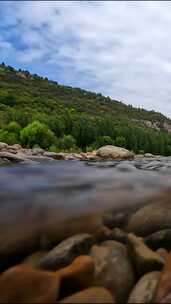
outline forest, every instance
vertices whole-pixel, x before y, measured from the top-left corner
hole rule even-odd
[[[37,147],[41,147],[50,151],[91,151],[104,145],[109,144],[124,147],[137,153],[144,153],[149,152],[154,154],[167,155],[171,155],[171,135],[163,130],[154,130],[143,125],[141,121],[145,120],[171,123],[169,119],[160,113],[132,107],[131,105],[127,105],[120,101],[113,100],[98,93],[89,92],[81,89],[60,85],[56,82],[25,71],[15,69],[2,63],[0,66],[0,141],[12,144],[18,143],[27,148]]]

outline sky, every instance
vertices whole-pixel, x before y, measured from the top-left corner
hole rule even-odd
[[[62,84],[78,87],[97,92],[132,105],[161,112],[171,118],[171,2],[162,1],[38,1],[0,1],[0,61],[12,66],[45,76]]]

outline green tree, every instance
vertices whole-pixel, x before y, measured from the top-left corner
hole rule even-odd
[[[54,134],[45,124],[41,123],[38,121],[34,121],[26,126],[22,131],[21,129],[20,135],[21,141],[24,146],[33,148],[32,147],[36,144],[43,148],[47,148],[52,145],[55,141],[56,139]]]
[[[63,138],[59,139],[58,142],[58,147],[64,150],[70,150],[71,148],[75,148],[76,146],[76,141],[72,135],[64,135]]]
[[[116,137],[115,143],[117,145],[115,146],[124,147],[126,146],[126,140],[124,136],[120,136]]]

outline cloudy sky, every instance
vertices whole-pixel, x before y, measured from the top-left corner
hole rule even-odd
[[[106,1],[36,1],[5,1],[0,3],[0,61],[18,68],[26,69],[64,84],[87,89],[98,92],[102,92],[103,94],[136,106],[159,111],[171,117],[171,2],[159,1],[120,1],[116,2]]]

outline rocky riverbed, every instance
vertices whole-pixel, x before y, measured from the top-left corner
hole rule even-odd
[[[130,303],[171,303],[171,198],[171,157],[153,156],[149,154],[133,157],[131,153],[125,161],[120,158],[112,159],[112,154],[107,158],[99,152],[73,158],[67,158],[65,153],[62,161],[54,154],[50,156],[43,150],[25,150],[18,146],[5,146],[1,143],[0,159],[3,164],[14,164],[9,166],[1,166],[0,172],[0,303]]]

